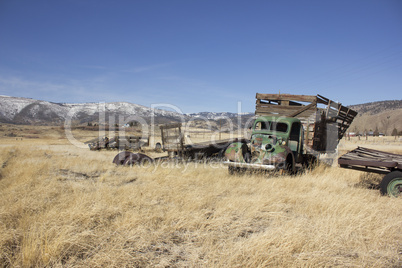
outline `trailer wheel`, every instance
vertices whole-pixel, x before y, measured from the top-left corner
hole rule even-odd
[[[392,197],[397,197],[402,196],[402,172],[400,171],[393,171],[386,175],[383,179],[380,184],[380,190],[381,194],[386,195],[388,195]]]
[[[123,165],[127,158],[129,158],[132,153],[130,152],[124,151],[119,153],[114,157],[113,162],[114,164],[119,165]]]
[[[131,153],[125,160],[123,164],[125,166],[129,166],[138,165],[144,167],[148,167],[153,163],[153,159],[146,155],[141,153],[135,153],[137,154]]]

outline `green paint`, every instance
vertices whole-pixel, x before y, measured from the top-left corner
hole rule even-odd
[[[256,119],[253,125],[252,130],[251,142],[247,145],[240,143],[232,143],[227,149],[225,153],[226,158],[231,161],[244,163],[245,161],[243,156],[247,152],[251,153],[251,163],[256,164],[270,164],[277,165],[284,164],[287,156],[293,152],[289,148],[288,143],[292,126],[294,123],[301,124],[299,119],[295,118],[291,118],[270,116],[261,116]],[[299,154],[300,152],[301,145],[299,146]]]

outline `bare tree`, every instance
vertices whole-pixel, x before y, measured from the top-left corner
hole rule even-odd
[[[388,130],[390,122],[390,120],[389,122],[390,116],[386,116],[388,117],[386,119],[382,119],[381,122],[382,125],[386,136],[387,134],[388,136]]]

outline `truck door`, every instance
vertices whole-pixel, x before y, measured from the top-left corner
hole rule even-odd
[[[296,162],[298,159],[298,155],[300,143],[300,130],[301,126],[300,122],[294,122],[291,127],[288,145],[290,150],[292,151]]]

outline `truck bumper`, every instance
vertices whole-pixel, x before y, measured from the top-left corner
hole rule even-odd
[[[226,161],[222,163],[225,164],[223,165],[230,167],[246,168],[251,169],[258,169],[269,170],[273,170],[277,169],[276,166],[272,165],[254,164],[249,163],[245,163],[235,162]]]

